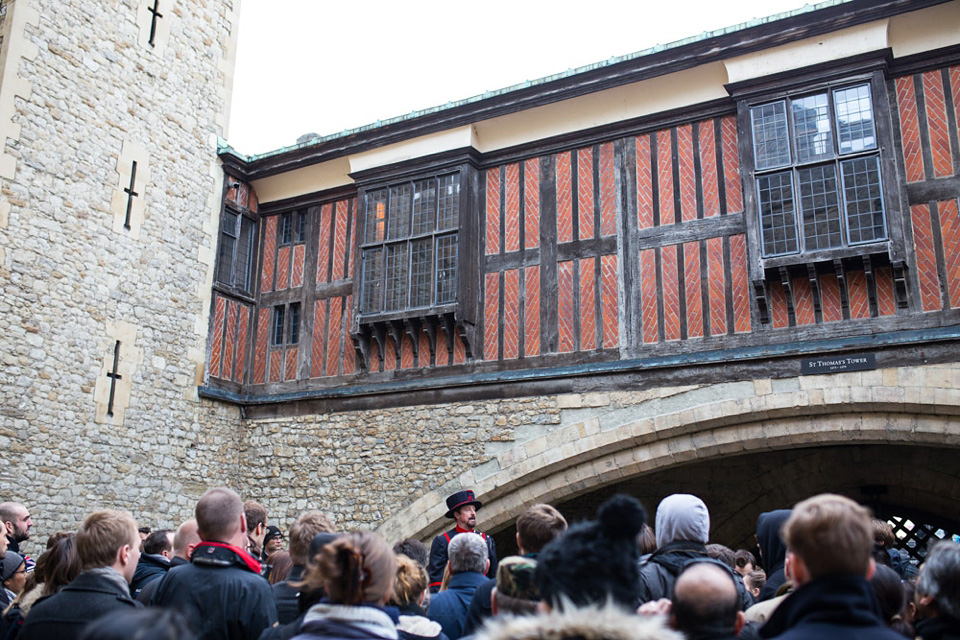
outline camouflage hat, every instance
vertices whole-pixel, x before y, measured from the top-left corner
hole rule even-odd
[[[498,565],[496,581],[497,592],[502,595],[518,599],[532,601],[540,601],[539,591],[534,581],[534,574],[536,566],[536,559],[518,556],[510,556],[501,560]]]

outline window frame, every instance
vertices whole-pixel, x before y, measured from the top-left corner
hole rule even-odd
[[[777,130],[775,145],[782,137],[785,145],[778,145],[777,155],[762,167],[758,166],[755,158],[753,187],[756,191],[761,239],[761,257],[765,259],[789,256],[817,254],[821,252],[887,242],[888,238],[880,162],[880,147],[877,138],[872,91],[868,80],[780,97],[774,100],[750,105],[751,143],[754,154],[763,143],[757,141],[757,132],[765,125],[757,122],[757,111],[771,106],[778,116],[773,124]],[[875,236],[867,240],[857,240],[852,222],[856,219],[855,202],[849,200],[848,168],[859,161],[867,161],[873,165],[880,205],[880,209],[870,213],[880,216],[879,225],[870,225]],[[866,88],[871,111],[869,147],[844,151],[840,126],[838,93]],[[824,109],[828,126],[825,151],[804,157],[795,105],[802,101],[823,96],[825,100],[815,106]],[[782,240],[772,239],[773,243],[786,245],[770,247],[766,236],[767,218],[764,205],[765,179],[772,190],[784,192],[788,186],[791,206],[788,223],[782,225],[788,237]],[[809,204],[811,186],[816,188],[818,181],[821,186],[832,183],[832,188],[812,194],[832,201],[826,208],[832,210],[828,218],[816,222],[818,206]],[[826,241],[830,246],[809,246]],[[812,212],[815,219],[812,223],[807,218]],[[865,228],[861,226],[858,231],[862,235]],[[813,225],[813,235],[807,235]],[[775,186],[776,179],[782,180]]]
[[[363,176],[358,176],[356,249],[354,255],[356,267],[354,281],[354,332],[362,326],[385,322],[442,316],[451,313],[458,321],[465,320],[474,324],[479,288],[479,268],[480,252],[478,239],[477,168],[471,149],[466,162],[461,156],[454,162],[415,163],[404,171],[374,171],[366,181]],[[437,181],[452,174],[459,174],[459,190],[456,219],[452,225],[441,229],[435,223],[432,231],[414,235],[412,205],[410,223],[406,232],[393,238],[388,234],[389,214],[385,217],[383,239],[367,241],[369,195],[384,190],[389,194],[391,187],[414,184],[429,179]],[[386,300],[386,284],[388,277],[386,266],[387,245],[406,243],[407,290],[412,277],[410,249],[416,241],[432,237],[431,280],[431,303],[412,307],[409,297],[405,306],[391,309]],[[455,237],[456,264],[452,278],[455,289],[449,300],[438,301],[437,246],[439,239]],[[378,310],[372,312],[365,305],[365,276],[367,265],[364,252],[381,247],[380,305]],[[437,182],[434,213],[439,216],[440,183]],[[389,212],[389,199],[385,206]]]
[[[216,257],[216,269],[215,286],[220,290],[251,301],[256,293],[257,283],[257,273],[256,268],[259,263],[259,216],[234,204],[226,202],[221,214]],[[235,282],[237,270],[237,256],[245,222],[250,225],[249,230],[249,252],[247,257],[245,281],[242,287]],[[230,282],[224,280],[223,257],[225,235],[231,237],[234,241],[229,262]],[[226,229],[229,216],[236,216],[234,233],[230,234]]]
[[[875,55],[809,68],[800,72],[787,73],[728,86],[728,91],[737,100],[740,156],[745,222],[750,254],[750,278],[755,284],[766,280],[767,269],[852,258],[870,254],[887,254],[891,261],[903,261],[905,257],[902,223],[906,195],[900,189],[894,142],[890,98],[886,80],[886,54]],[[876,149],[841,155],[837,146],[837,130],[830,131],[834,150],[830,158],[798,162],[793,151],[789,163],[778,168],[756,169],[751,108],[783,100],[795,100],[825,92],[829,94],[828,107],[833,110],[833,92],[863,84],[869,85],[873,114]],[[795,176],[799,168],[817,167],[831,163],[837,168],[836,180],[843,246],[809,250],[804,247],[802,212],[799,205],[802,195],[793,177],[794,223],[796,227],[798,252],[764,256],[763,234],[758,189],[758,177],[788,171]],[[847,217],[843,200],[842,162],[864,156],[877,158],[886,238],[851,244],[847,237]],[[794,143],[792,118],[788,110],[787,116],[791,148]],[[836,118],[831,110],[831,128],[836,129]]]

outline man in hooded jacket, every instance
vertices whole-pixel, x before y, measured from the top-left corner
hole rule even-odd
[[[786,582],[784,567],[786,547],[781,538],[780,533],[782,527],[792,513],[790,509],[781,509],[762,513],[758,518],[756,532],[757,541],[761,556],[760,562],[766,572],[766,582],[756,601],[761,602],[774,598],[779,588]]]
[[[663,499],[658,506],[655,521],[657,550],[639,564],[640,583],[638,595],[639,604],[671,597],[677,575],[689,562],[708,558],[705,546],[709,539],[710,519],[707,507],[700,498],[689,494],[673,494]],[[739,607],[742,611],[754,603],[741,578],[737,579]]]

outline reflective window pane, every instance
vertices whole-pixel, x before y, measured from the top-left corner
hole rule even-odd
[[[836,166],[832,164],[802,169],[797,172],[803,224],[804,248],[808,251],[842,246],[842,234],[837,189]]]
[[[832,135],[827,94],[823,93],[796,99],[792,101],[791,107],[794,123],[794,137],[796,146],[797,162],[803,163],[831,157],[833,153]]]
[[[798,248],[796,223],[793,200],[791,172],[787,171],[758,177],[757,182],[763,250],[764,256],[771,256],[797,252]]]
[[[385,232],[387,197],[388,192],[385,188],[372,192],[368,192],[366,196],[366,221],[364,239],[364,243],[379,242],[385,240]]]
[[[408,272],[409,266],[408,245],[405,241],[387,247],[385,300],[386,310],[391,311],[401,310],[407,307],[408,287]]]
[[[429,237],[411,242],[411,264],[410,307],[426,307],[432,305],[433,289],[433,239]]]
[[[390,196],[388,216],[388,239],[395,239],[407,237],[410,233],[410,220],[412,200],[412,186],[410,182],[390,188]]]
[[[438,179],[439,185],[439,192],[437,229],[442,231],[456,228],[459,223],[459,201],[460,187],[459,174],[453,174],[442,176]]]
[[[456,302],[457,260],[457,235],[453,234],[437,238],[436,260],[437,270],[436,277],[437,283],[436,304],[442,304]]]
[[[865,84],[835,91],[834,96],[839,144],[839,153],[846,154],[876,148],[877,144],[876,140],[873,116],[872,104],[869,86]]]
[[[841,165],[848,232],[848,241],[852,244],[869,242],[886,239],[884,212],[881,190],[878,160],[876,156],[844,160]]]
[[[381,310],[381,291],[383,260],[383,249],[378,248],[364,250],[363,254],[362,299],[362,310],[366,313],[377,312]]]
[[[785,101],[779,101],[751,108],[751,114],[755,163],[757,169],[763,169],[781,166],[790,163],[790,154]]]
[[[437,203],[436,194],[436,179],[431,179],[419,181],[415,183],[413,199],[413,235],[419,235],[433,232],[435,225]]]

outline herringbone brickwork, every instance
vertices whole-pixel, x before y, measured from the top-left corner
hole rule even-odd
[[[500,253],[500,209],[501,205],[500,184],[500,171],[499,166],[486,171],[485,215],[486,227],[486,246],[485,251],[486,255],[494,255]]]

